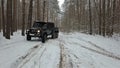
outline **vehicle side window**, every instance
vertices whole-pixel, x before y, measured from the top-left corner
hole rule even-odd
[[[44,23],[43,28],[43,29],[47,29],[48,28],[46,23],[45,25]]]
[[[54,24],[52,23],[47,23],[48,25],[49,30],[50,29],[54,27]]]

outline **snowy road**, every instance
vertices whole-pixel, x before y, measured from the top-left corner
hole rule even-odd
[[[92,36],[79,33],[69,33],[71,34],[60,33],[60,35],[58,39],[50,39],[44,44],[42,43],[38,40],[26,41],[25,37],[19,36],[18,37],[19,32],[17,32],[12,38],[11,40],[7,40],[2,37],[2,34],[0,34],[0,68],[119,68],[120,66],[120,39],[118,40],[117,40],[110,38],[106,38],[99,36]]]

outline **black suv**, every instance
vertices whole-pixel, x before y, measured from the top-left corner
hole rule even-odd
[[[47,39],[47,36],[50,35],[51,35],[51,37],[52,39],[57,38],[58,38],[58,35],[59,31],[57,27],[55,27],[55,24],[50,22],[36,22],[32,25],[34,26],[26,31],[27,39],[28,41],[31,40],[31,37],[37,37],[41,38],[41,39],[44,44]]]

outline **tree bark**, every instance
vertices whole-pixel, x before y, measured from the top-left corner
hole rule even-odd
[[[6,38],[9,39],[10,39],[11,26],[12,20],[12,0],[7,0],[7,20],[6,33]]]
[[[115,18],[115,10],[116,4],[116,0],[114,0],[113,3],[113,8],[112,12],[113,10],[112,17],[113,17],[112,20],[111,27],[112,25],[111,34],[112,37],[114,30]]]
[[[45,11],[46,5],[46,1],[44,1],[43,4],[43,21],[45,21]]]
[[[6,25],[5,19],[5,15],[4,11],[5,13],[4,8],[4,0],[1,0],[2,12],[2,24],[3,28],[2,26],[3,30],[3,36],[7,35],[6,34],[6,27],[5,29]]]
[[[32,19],[33,7],[33,0],[30,0],[29,10],[28,19],[28,26],[27,24],[29,30],[30,27],[31,28],[32,23]]]
[[[91,0],[89,0],[89,26],[90,28],[89,32],[90,30],[89,34],[92,35],[92,20],[91,7]]]
[[[14,26],[12,30],[13,32],[17,31],[17,0],[13,0],[13,26]]]
[[[1,29],[2,23],[1,24],[2,21],[1,10],[1,4],[0,7],[0,33],[1,31],[2,27]]]
[[[25,36],[25,0],[22,0],[22,36]]]
[[[101,21],[102,23],[101,15],[102,17],[101,12],[101,0],[100,0],[99,9],[99,34],[100,36],[102,32],[101,29],[101,23],[102,25]]]
[[[37,0],[37,20],[40,20],[40,2],[41,1]]]
[[[102,4],[103,12],[102,17],[103,15],[102,19],[103,17],[103,22],[102,26],[103,24],[102,31],[103,36],[105,36],[105,31],[106,25],[105,21],[106,22],[105,10],[106,8],[104,7],[106,7],[105,3],[106,5],[105,1],[107,0],[103,0],[103,6]]]

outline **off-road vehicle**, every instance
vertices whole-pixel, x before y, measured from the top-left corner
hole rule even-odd
[[[26,38],[28,41],[31,40],[32,37],[36,37],[41,38],[42,43],[46,43],[45,42],[48,38],[46,37],[51,36],[52,39],[58,38],[58,34],[59,32],[58,27],[55,27],[55,24],[50,22],[34,22],[34,23],[32,27],[33,28],[31,28],[26,31],[26,35],[27,37]]]

